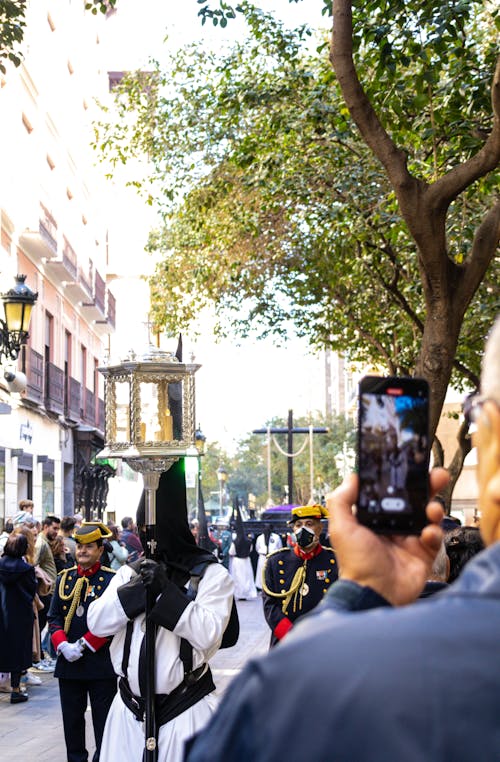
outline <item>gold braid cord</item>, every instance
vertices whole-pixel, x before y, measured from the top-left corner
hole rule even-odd
[[[74,614],[81,600],[81,595],[83,587],[85,586],[85,594],[83,600],[87,599],[86,598],[89,586],[89,582],[87,577],[79,577],[72,591],[67,596],[64,592],[64,588],[66,583],[67,573],[75,569],[68,569],[61,577],[58,590],[61,600],[66,601],[71,600],[70,610],[65,618],[64,631],[67,634],[69,630]]]
[[[283,613],[286,613],[291,600],[293,596],[293,612],[295,613],[297,609],[301,610],[302,606],[302,595],[301,590],[306,578],[307,559],[302,566],[298,568],[292,580],[289,590],[282,593],[277,593],[271,590],[267,585],[265,579],[265,575],[268,559],[266,559],[266,563],[263,570],[262,577],[262,584],[264,592],[272,597],[284,599],[282,605],[282,609]]]

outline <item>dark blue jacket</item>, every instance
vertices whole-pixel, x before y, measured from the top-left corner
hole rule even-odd
[[[399,608],[380,608],[370,611],[346,611],[346,600],[335,592],[352,583],[339,582],[332,587],[316,611],[303,619],[285,641],[263,659],[251,661],[227,691],[216,715],[195,742],[187,758],[188,762],[264,762],[313,760],[317,762],[492,762],[500,758],[500,542],[473,558],[453,586],[426,601]],[[364,608],[354,595],[347,608]],[[368,598],[371,591],[352,585]]]
[[[112,569],[100,566],[94,574],[87,575],[88,582],[82,588],[80,594],[76,595],[75,587],[83,575],[79,573],[79,567],[74,566],[61,572],[58,576],[48,615],[49,630],[55,647],[63,640],[74,642],[84,636],[92,648],[85,648],[81,658],[73,662],[67,661],[62,654],[58,654],[54,677],[75,680],[85,680],[108,679],[115,676],[109,653],[110,638],[98,638],[90,632],[87,623],[87,611],[91,603],[103,593],[115,573]],[[69,616],[69,628],[65,636],[64,629]]]

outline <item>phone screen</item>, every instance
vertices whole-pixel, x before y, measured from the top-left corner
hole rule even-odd
[[[429,390],[426,380],[394,377],[384,378],[368,376],[361,380],[359,390],[358,429],[358,457],[359,491],[357,505],[357,517],[360,522],[381,533],[419,534],[427,522],[425,510],[428,498],[429,440]]]

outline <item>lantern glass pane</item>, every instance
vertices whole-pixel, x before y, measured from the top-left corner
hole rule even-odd
[[[164,380],[158,381],[141,381],[140,386],[141,408],[141,422],[140,427],[141,437],[141,441],[148,442],[168,442],[173,440],[173,432],[172,417],[170,413],[168,399],[168,383]]]
[[[112,440],[119,443],[125,443],[130,442],[130,386],[128,381],[122,382],[117,381],[115,385],[116,403],[116,428]]]
[[[17,302],[4,302],[5,320],[9,331],[18,331],[25,330],[23,327],[23,319],[25,304]]]

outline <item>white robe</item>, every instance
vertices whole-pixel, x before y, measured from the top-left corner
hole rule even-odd
[[[283,544],[280,536],[275,533],[270,533],[269,545],[266,545],[265,536],[263,533],[257,536],[255,548],[258,555],[258,559],[255,577],[255,584],[257,588],[262,589],[262,578],[266,557],[269,554],[282,548]]]
[[[193,669],[207,662],[218,650],[231,613],[233,584],[229,574],[222,565],[214,563],[208,566],[199,584],[196,599],[188,604],[172,631],[159,626],[156,639],[156,693],[163,694],[169,693],[183,681],[184,669],[179,655],[181,637],[187,638],[193,648]],[[116,674],[122,676],[122,657],[128,620],[117,594],[118,587],[128,582],[134,573],[128,565],[119,569],[106,590],[89,608],[87,618],[89,630],[100,637],[114,636],[110,648],[110,655]],[[106,722],[99,762],[141,762],[144,746],[144,727],[124,704],[118,692],[113,702]],[[158,741],[158,762],[183,762],[185,741],[204,727],[215,710],[217,702],[213,694],[209,694],[169,723],[160,727]],[[145,616],[141,613],[134,622],[127,676],[131,690],[136,695],[140,695],[138,670],[140,650],[144,635],[143,626]]]
[[[229,570],[234,582],[234,595],[237,600],[245,599],[249,600],[257,598],[257,591],[255,586],[252,566],[250,558],[240,558],[236,556],[236,550],[233,542],[229,550],[230,560]]]

